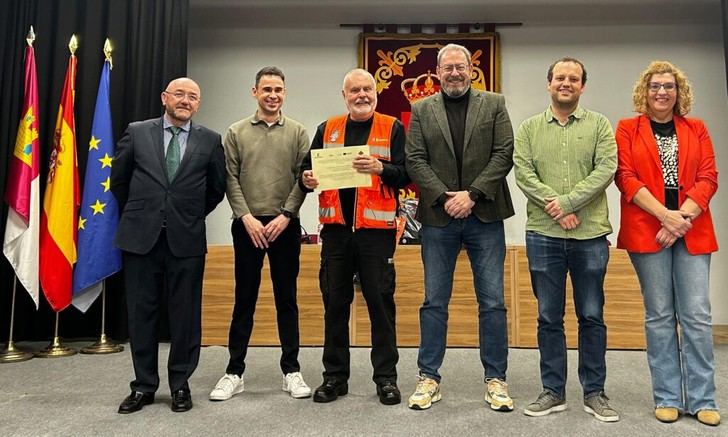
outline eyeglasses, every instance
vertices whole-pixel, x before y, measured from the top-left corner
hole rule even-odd
[[[446,65],[438,67],[445,72],[450,73],[454,71],[461,73],[465,72],[469,66],[470,65],[464,64],[459,64],[455,65],[451,64],[452,65]]]
[[[673,82],[660,83],[658,82],[649,82],[647,85],[649,90],[652,92],[657,92],[662,88],[667,92],[671,92],[677,89],[677,84]]]
[[[180,91],[174,92],[173,93],[165,90],[164,93],[165,93],[172,96],[176,99],[179,100],[183,100],[186,96],[190,103],[197,103],[200,99],[198,95],[194,94],[188,94]]]

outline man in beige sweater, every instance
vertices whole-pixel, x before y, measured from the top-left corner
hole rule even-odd
[[[277,315],[277,320],[282,352],[280,364],[283,375],[283,389],[296,399],[310,397],[311,391],[302,378],[298,361],[299,343],[298,309],[296,300],[300,250],[300,224],[298,212],[305,198],[297,183],[301,163],[309,148],[309,138],[303,125],[283,115],[281,109],[285,96],[285,76],[278,67],[265,67],[257,73],[252,93],[258,104],[256,113],[231,125],[224,140],[227,174],[227,197],[233,212],[232,232],[235,255],[235,302],[229,334],[228,346],[230,357],[226,371],[210,394],[210,400],[219,401],[226,400],[244,390],[243,374],[245,369],[245,358],[253,326],[253,319],[260,283],[264,256],[268,255]]]

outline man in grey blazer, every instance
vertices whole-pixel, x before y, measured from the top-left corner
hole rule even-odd
[[[172,394],[172,412],[188,411],[192,406],[188,380],[198,364],[201,338],[201,306],[202,284],[206,249],[205,218],[223,198],[225,191],[225,164],[220,135],[190,121],[198,109],[201,96],[199,86],[188,77],[172,80],[160,96],[166,113],[160,118],[131,123],[118,143],[113,161],[110,186],[122,212],[114,244],[122,250],[129,323],[130,344],[136,379],[130,383],[131,393],[121,404],[117,412],[123,414],[132,413],[153,402],[159,383],[157,367],[158,342],[156,330],[159,312],[168,311],[171,342],[168,363],[169,386]],[[165,295],[168,303],[167,309],[160,306]]]
[[[505,381],[508,349],[506,317],[503,290],[503,267],[505,255],[504,219],[515,214],[505,178],[512,166],[513,140],[512,128],[502,95],[475,90],[470,87],[472,70],[471,55],[465,47],[450,43],[439,51],[437,72],[442,92],[414,104],[406,144],[406,165],[408,173],[420,190],[417,218],[422,224],[421,234],[422,256],[425,272],[425,299],[420,311],[421,340],[418,357],[419,378],[416,388],[408,403],[411,409],[426,409],[441,399],[439,370],[446,350],[448,306],[452,291],[454,268],[461,247],[465,246],[470,260],[479,310],[480,355],[486,384],[485,400],[494,411],[513,411],[513,404]]]

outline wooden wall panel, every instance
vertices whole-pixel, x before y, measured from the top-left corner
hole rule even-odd
[[[645,349],[644,322],[644,310],[638,282],[632,266],[625,251],[610,248],[610,259],[605,280],[605,323],[607,327],[608,347],[614,349]],[[519,328],[518,347],[537,347],[537,304],[531,286],[525,247],[518,247],[518,303],[519,307],[518,318]],[[568,348],[576,348],[578,343],[577,324],[573,302],[573,292],[570,281],[567,277],[567,301],[565,313],[565,328]]]
[[[606,291],[605,317],[608,329],[608,344],[610,348],[631,349],[644,349],[643,316],[642,303],[637,280],[626,253],[620,250],[611,249],[609,268],[605,285]],[[226,345],[234,297],[233,252],[231,246],[210,246],[208,256],[204,282],[203,311],[203,345]],[[508,313],[509,342],[512,347],[536,347],[536,301],[532,294],[524,247],[508,247],[505,265],[504,291]],[[419,346],[419,309],[424,295],[422,267],[419,246],[398,246],[395,258],[397,273],[397,333],[399,346]],[[320,245],[303,245],[302,250],[298,298],[301,329],[301,344],[306,345],[321,345],[323,341],[323,309],[318,282]],[[477,308],[468,258],[464,250],[458,259],[453,294],[450,307],[448,346],[474,347],[478,345]],[[267,261],[264,268],[251,345],[278,345],[278,340],[275,313]],[[353,306],[350,333],[352,345],[365,346],[370,345],[370,328],[366,306],[361,294],[357,292]],[[576,323],[569,284],[566,315],[567,344],[571,347],[576,347]]]
[[[395,296],[397,311],[397,336],[399,345],[418,347],[420,335],[419,320],[419,309],[424,299],[424,275],[419,246],[398,246],[395,255],[395,264],[397,271],[397,282]],[[456,264],[452,295],[449,308],[448,335],[448,346],[469,346],[478,345],[477,303],[474,290],[472,273],[466,251],[462,250]],[[352,343],[361,346],[370,346],[370,324],[366,304],[362,295],[358,293],[355,297],[354,305],[355,323],[356,328]],[[511,279],[509,250],[506,256],[504,280],[506,307],[510,308],[511,295],[510,290]],[[509,314],[509,334],[512,330],[513,318]]]
[[[209,246],[203,285],[203,297],[202,312],[203,334],[202,341],[204,345],[227,345],[229,328],[234,302],[234,258],[232,246]],[[323,345],[323,307],[318,280],[318,273],[320,262],[318,246],[307,244],[302,252],[300,273],[298,283],[299,324],[301,333],[300,339],[301,345]],[[275,308],[268,264],[266,257],[262,273],[261,285],[254,320],[254,327],[250,345],[279,345]]]

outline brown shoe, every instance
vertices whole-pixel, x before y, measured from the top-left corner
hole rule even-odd
[[[720,423],[720,413],[716,410],[702,410],[697,413],[697,420],[702,423],[706,425],[713,426],[718,426]]]
[[[673,407],[657,407],[654,414],[657,420],[664,423],[672,423],[678,420],[679,413],[677,408]]]

